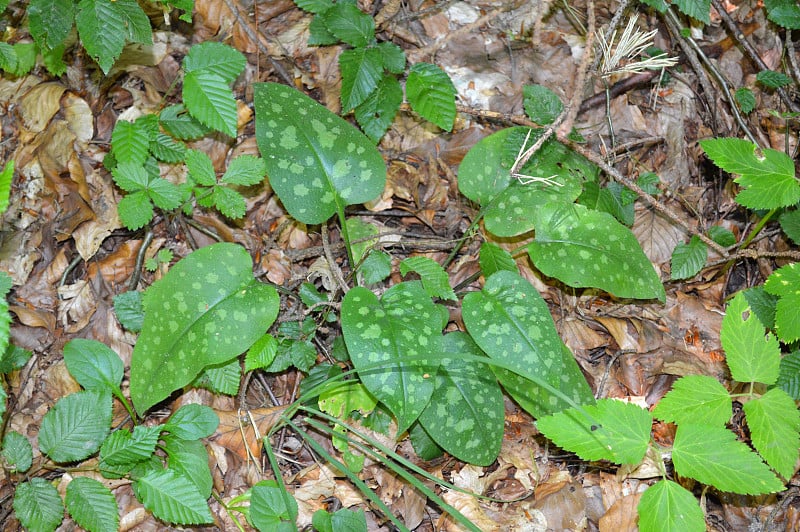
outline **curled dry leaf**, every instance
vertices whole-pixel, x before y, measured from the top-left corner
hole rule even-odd
[[[20,110],[23,120],[24,125],[30,132],[37,133],[43,131],[53,117],[61,109],[61,97],[67,89],[65,86],[57,82],[47,82],[38,84],[29,90],[20,100]]]
[[[217,431],[209,440],[221,445],[245,461],[252,459],[260,460],[261,455],[262,439],[272,428],[286,409],[285,405],[280,407],[260,408],[249,410],[215,410],[220,419],[220,423]]]
[[[85,280],[80,280],[71,285],[63,285],[58,288],[59,299],[58,318],[64,328],[65,332],[72,333],[78,332],[86,326],[97,309],[97,304],[94,291],[89,283]]]

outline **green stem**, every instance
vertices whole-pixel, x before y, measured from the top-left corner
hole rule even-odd
[[[446,269],[451,262],[452,262],[471,234],[478,226],[486,211],[486,207],[482,207],[478,214],[467,229],[462,237],[454,247],[442,265],[442,267]]]
[[[355,269],[356,265],[351,245],[351,241],[345,218],[344,205],[338,196],[336,200],[337,213],[340,223],[342,237],[344,241],[348,259],[351,269]],[[358,281],[358,277],[353,271],[353,276],[357,284]]]
[[[766,224],[776,213],[780,209],[774,208],[767,213],[756,225],[739,247],[742,249],[747,247],[755,238],[760,232]]]

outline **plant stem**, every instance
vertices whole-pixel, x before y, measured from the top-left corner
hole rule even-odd
[[[349,263],[351,268],[355,268],[355,262],[348,229],[346,223],[344,208],[344,205],[337,194],[336,202],[338,219],[339,218],[342,237],[344,241]],[[356,280],[357,284],[357,277],[353,271],[353,276]]]
[[[754,228],[750,233],[745,239],[739,247],[742,248],[746,248],[755,238],[760,232],[766,224],[776,213],[780,209],[774,208],[768,212],[765,216],[761,218]]]
[[[451,262],[452,262],[463,246],[469,236],[478,226],[485,213],[486,209],[483,206],[469,226],[453,248],[448,256],[442,264],[442,268],[446,269]]]

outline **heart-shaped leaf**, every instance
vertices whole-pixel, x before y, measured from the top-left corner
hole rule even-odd
[[[270,183],[288,211],[296,219],[307,224],[317,224],[327,221],[333,214],[346,205],[362,203],[375,199],[384,189],[386,178],[385,163],[373,143],[354,127],[307,96],[289,87],[273,83],[254,84],[254,103],[256,115],[256,140],[265,162]]]
[[[227,362],[245,351],[261,336],[277,317],[279,306],[279,298],[275,289],[254,279],[252,273],[252,259],[245,249],[238,245],[229,243],[218,243],[194,252],[173,266],[165,277],[153,284],[144,294],[145,319],[141,334],[133,352],[131,363],[131,397],[138,412],[142,413],[177,389],[189,384],[206,366]]]

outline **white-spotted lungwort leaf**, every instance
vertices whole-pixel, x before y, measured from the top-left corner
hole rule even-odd
[[[490,357],[503,363],[525,377],[538,379],[558,390],[575,403],[582,405],[594,403],[593,395],[575,360],[568,349],[564,348],[546,304],[534,287],[519,275],[509,271],[499,271],[489,278],[482,291],[466,294],[463,303],[463,319],[468,330],[477,343]],[[522,378],[509,371],[496,368],[495,372],[503,385],[509,379],[514,390],[509,392],[533,415],[538,418],[574,406],[537,383],[529,381],[529,386],[518,386]]]
[[[145,319],[142,331],[133,352],[131,363],[131,397],[138,412],[142,413],[177,389],[189,384],[205,367],[229,361],[245,351],[260,337],[275,320],[279,307],[279,298],[275,289],[254,279],[252,273],[252,259],[245,249],[238,245],[229,243],[219,243],[195,251],[173,266],[165,277],[153,284],[144,294]]]
[[[504,430],[504,408],[502,392],[496,379],[486,366],[461,359],[463,355],[486,356],[466,333],[454,332],[444,336],[442,353],[444,357],[434,380],[434,389],[430,402],[418,419],[420,423],[430,437],[442,448],[460,460],[477,465],[489,465],[496,459],[500,449]]]
[[[590,210],[578,204],[544,204],[532,214],[536,228],[535,240],[528,245],[528,252],[536,267],[544,274],[558,279],[570,286],[600,288],[618,297],[628,298],[665,300],[665,291],[658,275],[631,231],[617,221],[610,214]]]
[[[254,102],[256,117],[256,140],[265,162],[270,183],[288,211],[296,219],[307,224],[323,223],[346,205],[363,203],[375,199],[384,189],[386,178],[385,163],[373,143],[354,127],[307,96],[289,87],[273,83],[254,84]]]
[[[434,389],[433,378],[437,369],[442,348],[441,315],[418,281],[397,284],[385,292],[380,300],[370,291],[359,286],[349,291],[342,302],[341,320],[345,341],[352,361],[363,383],[372,394],[387,406],[397,419],[399,432],[405,431],[418,417],[428,404]],[[403,360],[409,357],[418,357],[430,354],[431,359]]]

